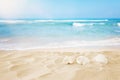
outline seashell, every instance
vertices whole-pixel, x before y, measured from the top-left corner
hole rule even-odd
[[[105,55],[101,54],[99,54],[93,58],[93,61],[97,63],[107,64],[108,62],[108,60]]]
[[[80,56],[76,58],[76,62],[79,64],[84,65],[88,64],[90,61],[86,56]]]
[[[72,56],[67,56],[63,59],[63,63],[66,64],[73,64],[75,60],[76,59]]]

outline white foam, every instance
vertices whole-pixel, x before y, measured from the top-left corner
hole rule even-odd
[[[77,40],[67,41],[63,41],[59,43],[60,42],[50,42],[44,45],[43,46],[42,42],[38,43],[39,44],[34,44],[30,42],[31,43],[25,43],[23,42],[19,44],[17,43],[11,43],[7,44],[7,42],[5,42],[1,41],[0,44],[0,50],[23,50],[34,49],[38,49],[53,48],[67,48],[74,47],[72,48],[77,47],[96,47],[94,46],[102,47],[106,47],[107,45],[107,47],[111,46],[109,47],[114,46],[118,46],[116,47],[120,46],[120,38],[116,38],[112,39],[105,40],[93,41],[81,41]]]
[[[54,20],[52,21],[59,22],[105,22],[110,21],[108,19],[98,20],[93,20],[95,19],[91,20],[86,20],[88,19],[84,20]]]
[[[120,23],[118,23],[117,24],[120,28]]]
[[[0,20],[1,23],[13,24],[20,23],[25,23],[27,21],[23,20]]]
[[[17,23],[31,23],[44,22],[104,22],[105,20],[105,22],[109,20],[106,19],[102,19],[104,20],[0,20],[1,23],[16,24]]]
[[[36,21],[34,20],[0,20],[0,23],[13,24],[27,24],[36,23]]]
[[[73,23],[74,28],[75,27],[79,27],[88,26],[93,26],[93,23],[88,23],[90,24],[86,23]]]

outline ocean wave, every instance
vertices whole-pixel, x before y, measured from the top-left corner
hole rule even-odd
[[[0,23],[11,24],[27,24],[36,23],[38,21],[30,20],[0,20]]]
[[[46,22],[104,22],[105,20],[105,22],[109,20],[106,19],[104,20],[0,20],[0,23],[15,24],[21,24],[19,23],[23,24],[22,23],[26,24],[29,23],[33,23]]]
[[[11,24],[22,23],[26,23],[26,21],[24,20],[0,20],[0,23],[4,23]]]
[[[74,23],[72,24],[74,27],[78,27],[89,26],[93,26],[94,23]]]
[[[110,21],[108,19],[98,20],[89,20],[85,19],[87,20],[52,20],[50,21],[59,22],[105,22]],[[48,21],[49,21],[49,20],[48,19]]]
[[[118,23],[117,24],[120,28],[120,23]]]

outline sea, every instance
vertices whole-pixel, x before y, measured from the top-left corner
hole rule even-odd
[[[95,46],[104,47],[120,47],[120,19],[79,19],[75,20],[0,20],[0,50],[23,50],[30,49],[49,48],[65,48],[78,47],[76,48],[83,47],[91,47]]]

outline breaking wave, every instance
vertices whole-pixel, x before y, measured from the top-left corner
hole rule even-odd
[[[76,27],[88,26],[93,26],[93,23],[73,23],[73,26]]]
[[[120,23],[118,23],[117,24],[120,28]]]
[[[110,21],[106,19],[104,20],[0,20],[0,23],[13,24],[23,24],[21,23],[26,24],[33,23],[46,22],[103,22]]]

